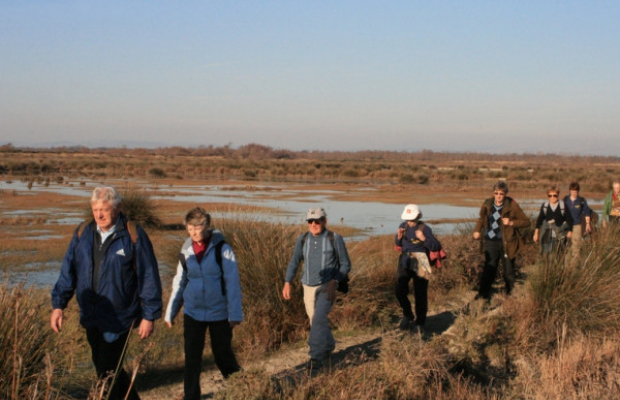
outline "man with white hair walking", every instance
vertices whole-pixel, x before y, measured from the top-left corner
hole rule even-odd
[[[121,196],[113,186],[94,188],[91,200],[93,220],[82,224],[76,229],[63,260],[59,278],[52,291],[52,301],[53,309],[50,320],[51,328],[56,332],[60,332],[64,319],[64,310],[75,293],[80,309],[80,323],[86,330],[87,339],[91,348],[92,358],[99,378],[104,379],[114,373],[109,383],[108,399],[140,399],[122,365],[123,356],[131,328],[137,327],[139,337],[146,340],[154,331],[154,321],[160,317],[162,312],[162,292],[157,263],[151,242],[144,230],[127,219],[120,210]]]

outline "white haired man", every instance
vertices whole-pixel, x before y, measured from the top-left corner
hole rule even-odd
[[[64,318],[64,310],[74,293],[80,308],[80,323],[86,329],[87,339],[91,349],[92,359],[100,380],[112,373],[116,374],[109,389],[109,399],[139,399],[137,392],[132,386],[129,377],[122,367],[116,371],[122,361],[125,347],[131,328],[137,326],[140,339],[146,339],[154,331],[154,321],[160,317],[162,312],[162,292],[157,263],[151,242],[142,228],[127,220],[120,210],[121,196],[113,186],[94,188],[91,200],[93,220],[82,224],[76,229],[63,260],[59,278],[52,291],[52,301],[53,309],[50,320],[51,328],[56,332],[60,332]]]

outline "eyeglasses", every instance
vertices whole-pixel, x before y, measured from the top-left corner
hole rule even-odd
[[[548,197],[550,198],[554,197],[557,198],[558,196],[558,194],[548,194]]]
[[[499,196],[505,196],[505,193],[503,192],[494,192],[494,195]]]
[[[310,219],[306,221],[309,223],[307,224],[311,225],[314,224],[319,225],[326,220],[322,219]]]

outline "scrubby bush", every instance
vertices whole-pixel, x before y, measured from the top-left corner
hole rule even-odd
[[[128,219],[133,221],[145,228],[157,228],[161,226],[161,221],[157,214],[158,206],[153,202],[148,194],[143,190],[130,186],[121,190],[120,193],[122,198],[121,209]]]
[[[165,178],[166,176],[166,174],[163,169],[157,167],[153,167],[148,170],[148,173],[152,176],[158,178]]]
[[[45,324],[42,314],[47,313],[49,300],[42,293],[32,289],[26,289],[21,285],[10,287],[6,278],[5,283],[0,285],[0,309],[4,311],[0,321],[0,398],[7,399],[15,399],[28,398],[34,391],[49,392],[50,387],[46,385],[47,379],[40,376],[40,371],[47,371],[47,378],[51,378],[51,371],[45,367],[46,354],[51,350],[51,337],[52,331]]]

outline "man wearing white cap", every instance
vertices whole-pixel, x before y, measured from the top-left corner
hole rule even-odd
[[[434,236],[430,227],[421,221],[422,214],[418,206],[414,204],[408,204],[400,217],[404,220],[399,226],[395,239],[395,244],[402,252],[399,260],[398,271],[398,276],[395,293],[403,312],[403,318],[399,326],[400,329],[409,330],[411,324],[415,321],[416,329],[421,330],[425,325],[428,307],[428,283],[429,271],[425,271],[425,267],[430,269],[427,255],[427,251],[439,251],[441,246],[439,242]],[[415,317],[408,297],[409,291],[409,282],[413,278],[413,283],[415,303]]]
[[[326,229],[326,214],[323,208],[312,208],[307,211],[308,232],[301,234],[297,240],[293,255],[287,269],[284,286],[282,292],[284,299],[291,300],[291,282],[295,276],[302,261],[305,263],[301,278],[304,294],[304,302],[311,326],[308,343],[310,348],[310,369],[315,370],[321,368],[324,362],[331,354],[335,347],[335,340],[329,326],[328,315],[332,308],[335,298],[337,288],[342,291],[341,287],[348,281],[348,274],[351,268],[349,257],[342,237]]]

